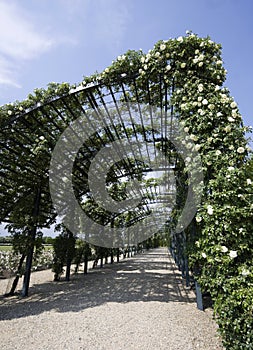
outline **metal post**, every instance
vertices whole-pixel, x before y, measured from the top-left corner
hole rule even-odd
[[[197,281],[195,281],[196,296],[197,298],[197,308],[202,311],[204,310],[203,306],[203,302],[201,289]]]
[[[32,229],[30,234],[31,236],[31,241],[26,260],[25,272],[24,276],[23,285],[21,293],[21,296],[25,297],[28,296],[28,291],[29,287],[30,279],[32,264],[34,249],[34,245],[36,237],[37,227],[37,220],[39,212],[39,208],[41,195],[41,188],[39,185],[36,192],[33,214],[34,225]]]
[[[186,286],[189,287],[190,285],[190,277],[189,270],[188,259],[186,256],[185,260],[185,264],[186,272],[185,270],[186,280]]]

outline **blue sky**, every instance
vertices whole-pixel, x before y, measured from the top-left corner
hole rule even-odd
[[[45,87],[50,81],[77,83],[81,81],[84,75],[89,75],[96,71],[100,71],[110,64],[112,60],[129,49],[142,49],[147,52],[156,41],[185,34],[185,30],[190,30],[201,36],[210,35],[213,40],[222,44],[223,48],[223,59],[228,73],[226,85],[237,102],[246,125],[251,125],[252,121],[251,101],[253,96],[252,87],[253,67],[252,63],[253,49],[253,24],[252,20],[253,4],[252,0],[158,0],[154,1],[140,0],[30,0],[0,0],[0,105],[17,100],[22,100],[35,88]]]
[[[213,40],[222,44],[223,50],[223,59],[228,72],[226,85],[237,102],[245,124],[250,126],[253,122],[251,103],[253,96],[252,80],[253,76],[253,23],[252,19],[253,7],[253,0],[158,0],[154,1],[142,0],[26,0],[0,0],[0,105],[18,100],[22,100],[36,88],[45,87],[50,81],[60,82],[79,83],[85,75],[89,75],[106,67],[119,55],[130,49],[142,49],[147,52],[158,40],[171,38],[186,34],[186,30],[191,30],[200,36],[210,35]]]

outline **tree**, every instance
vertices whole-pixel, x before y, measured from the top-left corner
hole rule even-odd
[[[54,277],[54,281],[59,281],[60,279],[61,274],[63,273],[63,268],[65,264],[66,266],[66,274],[65,278],[67,282],[70,280],[70,270],[72,261],[75,255],[75,243],[76,239],[71,231],[63,227],[63,232],[58,236],[55,239],[53,245],[54,253],[54,257],[52,270],[55,274]],[[57,229],[61,229],[62,227],[57,226]]]
[[[83,262],[84,264],[84,274],[87,274],[88,270],[88,261],[91,259],[92,255],[91,247],[90,247],[89,243],[88,243],[82,239],[77,239],[76,244],[76,248],[75,253],[74,262],[76,265],[75,269],[75,273],[77,273],[79,265]]]

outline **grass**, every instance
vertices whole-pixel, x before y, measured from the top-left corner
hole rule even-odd
[[[10,251],[11,251],[12,247],[12,245],[0,245],[0,251],[5,251],[3,252]]]
[[[47,251],[52,251],[53,249],[53,245],[44,245],[44,250]]]

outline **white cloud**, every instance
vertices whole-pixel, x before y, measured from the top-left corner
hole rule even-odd
[[[38,33],[35,27],[30,23],[28,17],[27,20],[21,10],[15,6],[0,2],[0,50],[6,54],[12,57],[22,59],[30,59],[47,50],[52,46],[52,41]]]
[[[53,45],[53,40],[40,33],[31,20],[28,14],[23,11],[23,10],[13,3],[2,1],[0,1],[0,84],[18,86],[18,84],[15,77],[17,68],[26,60],[32,59],[40,55],[50,49]]]
[[[129,3],[121,2],[117,0],[55,0],[51,13],[48,8],[52,3],[48,0],[42,3],[34,4],[29,8],[26,2],[0,0],[0,86],[13,87],[20,87],[19,77],[24,70],[28,62],[32,64],[34,60],[47,52],[50,52],[57,47],[66,45],[68,51],[70,46],[76,50],[86,47],[86,48],[95,47],[111,51],[113,53],[117,52],[124,38],[127,28],[129,17]],[[63,51],[60,51],[62,56]]]

